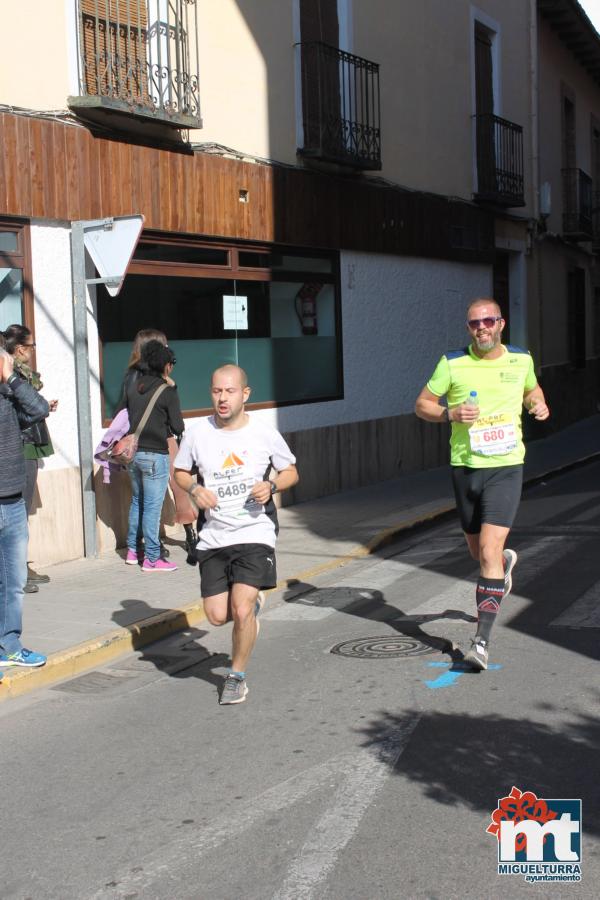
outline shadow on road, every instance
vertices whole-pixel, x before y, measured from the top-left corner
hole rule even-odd
[[[523,791],[528,790],[543,798],[585,799],[583,810],[583,832],[600,834],[600,785],[597,778],[598,749],[600,745],[600,720],[581,713],[570,713],[567,722],[556,718],[561,710],[549,704],[542,704],[554,722],[545,723],[528,719],[491,714],[450,713],[432,710],[423,714],[409,744],[394,768],[395,775],[420,784],[425,796],[445,806],[465,806],[469,809],[491,815],[499,800],[498,790],[508,795],[513,785]],[[369,747],[384,740],[390,733],[406,725],[407,720],[414,717],[414,710],[401,714],[383,713],[360,732],[365,736],[364,745]],[[595,694],[596,704],[600,696]]]
[[[453,661],[462,661],[463,655],[451,638],[443,634],[432,634],[424,630],[422,626],[441,620],[461,621],[471,623],[476,622],[475,618],[461,611],[448,609],[438,612],[422,615],[412,615],[388,603],[382,591],[369,588],[337,586],[333,587],[319,588],[308,582],[302,582],[296,579],[290,579],[287,583],[287,589],[283,596],[284,602],[303,605],[311,607],[322,606],[340,610],[343,613],[386,625],[392,628],[398,633],[422,642],[425,646],[449,655]]]
[[[177,633],[177,644],[167,644],[163,631],[157,633],[156,642],[149,643],[148,628],[144,629],[144,637],[141,636],[136,623],[151,619],[155,621],[158,629],[165,616],[179,611],[169,608],[159,608],[153,607],[140,600],[125,600],[120,602],[122,608],[113,612],[112,618],[114,622],[130,631],[134,650],[142,652],[138,655],[139,662],[151,662],[157,670],[171,677],[180,679],[193,677],[207,682],[220,691],[223,683],[223,676],[215,674],[213,670],[230,666],[231,662],[229,655],[225,653],[212,653],[200,641],[208,633],[191,625],[185,613],[181,612],[171,621],[173,626],[171,630],[173,634]]]

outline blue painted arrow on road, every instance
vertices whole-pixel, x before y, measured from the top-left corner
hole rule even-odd
[[[454,685],[459,677],[469,672],[473,673],[476,670],[464,663],[429,662],[427,667],[445,668],[452,667],[437,678],[433,680],[425,680],[424,682],[429,688],[434,689],[448,687]],[[490,664],[487,670],[494,670],[501,669],[503,665],[495,664]]]

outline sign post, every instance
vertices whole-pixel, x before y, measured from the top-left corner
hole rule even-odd
[[[73,290],[73,333],[80,469],[85,557],[95,557],[97,553],[96,524],[96,508],[93,481],[93,446],[87,322],[87,286],[93,284],[104,284],[109,294],[114,297],[119,293],[128,267],[143,227],[144,217],[140,215],[85,221],[75,221],[71,223],[71,251]],[[101,277],[95,278],[86,278],[86,249]]]

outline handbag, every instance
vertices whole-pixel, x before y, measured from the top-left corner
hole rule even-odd
[[[166,383],[158,387],[150,400],[138,425],[138,426],[133,434],[129,434],[117,441],[105,450],[105,458],[111,462],[124,466],[129,466],[133,461],[138,448],[139,438],[160,395],[168,386]]]

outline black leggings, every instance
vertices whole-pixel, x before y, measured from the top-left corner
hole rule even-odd
[[[516,515],[521,497],[523,474],[523,466],[519,465],[486,468],[452,467],[452,478],[457,507],[463,531],[468,534],[479,534],[482,524],[488,524],[511,528]]]

